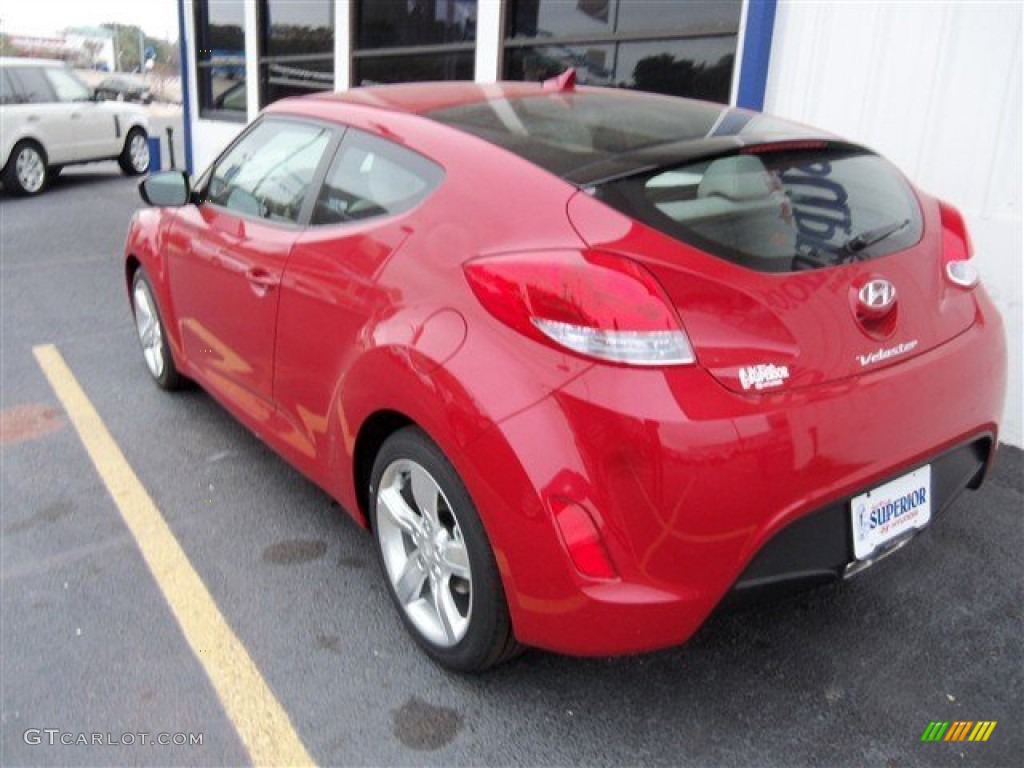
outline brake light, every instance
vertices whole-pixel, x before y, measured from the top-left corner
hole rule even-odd
[[[943,242],[943,260],[946,277],[955,285],[965,288],[972,288],[978,283],[979,277],[977,270],[970,261],[973,255],[972,243],[961,213],[953,206],[940,201],[940,214]]]
[[[595,252],[557,251],[481,258],[465,264],[464,270],[473,292],[486,309],[503,323],[531,338],[591,358],[638,366],[692,365],[695,361],[694,353],[677,315],[656,280],[644,267],[624,257]]]

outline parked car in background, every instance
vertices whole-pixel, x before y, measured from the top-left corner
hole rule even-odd
[[[371,530],[391,597],[410,634],[431,657],[454,670],[480,670],[510,656],[520,643],[575,654],[601,655],[643,651],[685,642],[720,603],[843,580],[898,550],[940,519],[963,489],[979,487],[994,457],[1005,390],[1006,358],[1002,321],[979,281],[964,220],[954,208],[917,189],[893,165],[868,149],[818,130],[727,106],[614,89],[575,87],[570,74],[544,84],[406,84],[276,101],[195,181],[179,171],[151,176],[140,187],[151,208],[135,213],[126,243],[124,275],[148,372],[167,390],[192,378]],[[961,508],[961,512],[984,525],[984,510]],[[879,578],[900,582],[899,565]]]
[[[21,195],[39,194],[65,165],[103,160],[116,159],[125,175],[141,175],[149,169],[148,134],[148,117],[138,106],[100,100],[63,62],[32,59],[0,58],[0,180],[8,192]]]
[[[96,94],[110,100],[138,102],[144,104],[150,104],[153,99],[152,93],[149,87],[121,77],[110,77],[103,80],[95,89]]]

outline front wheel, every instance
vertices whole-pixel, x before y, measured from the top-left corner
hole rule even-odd
[[[457,473],[437,446],[417,427],[407,427],[387,438],[375,460],[371,482],[371,518],[380,560],[391,596],[409,632],[430,657],[448,669],[465,672],[482,671],[510,657],[517,651],[506,600],[492,550],[474,506]]]
[[[135,176],[143,174],[148,170],[150,162],[147,134],[143,129],[135,127],[131,129],[127,135],[123,151],[117,160],[123,173],[130,176]]]
[[[139,268],[135,273],[132,282],[132,308],[134,313],[137,333],[141,345],[145,363],[155,383],[162,389],[173,390],[181,388],[186,381],[177,370],[165,333],[164,328],[151,285],[143,269]]]

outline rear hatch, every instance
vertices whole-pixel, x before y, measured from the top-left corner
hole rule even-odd
[[[590,247],[622,253],[641,262],[654,273],[677,308],[700,363],[728,389],[751,394],[823,384],[912,359],[960,334],[972,324],[977,310],[971,294],[944,279],[942,218],[938,201],[916,193],[890,163],[867,150],[845,143],[822,140],[754,145],[593,183],[571,199],[568,216]]]

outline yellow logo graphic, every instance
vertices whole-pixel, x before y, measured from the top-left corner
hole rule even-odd
[[[950,741],[955,742],[971,741],[982,742],[988,740],[998,722],[996,721],[931,721],[920,738],[922,742]]]

